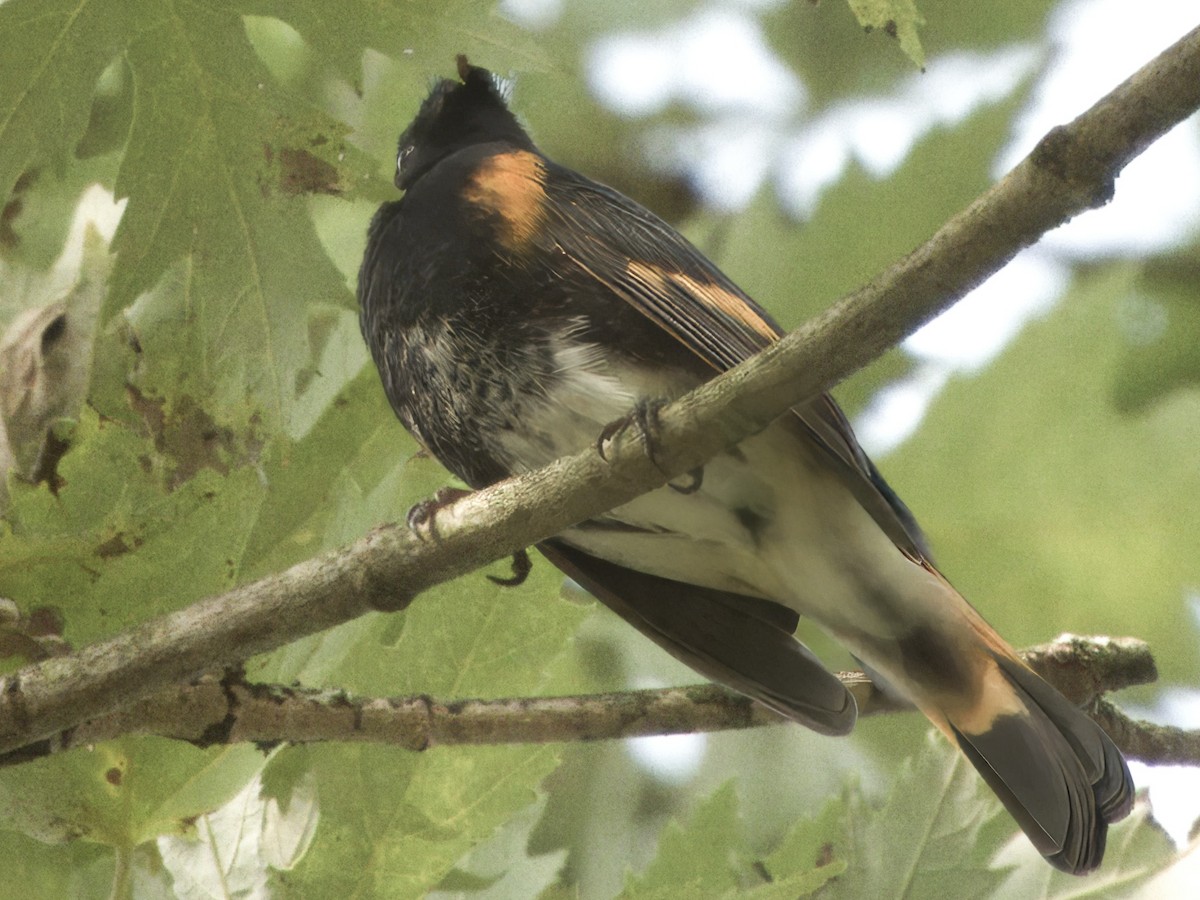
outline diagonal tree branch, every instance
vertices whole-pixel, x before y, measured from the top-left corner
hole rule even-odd
[[[381,527],[355,544],[139,626],[67,656],[46,660],[0,679],[0,752],[28,745],[187,680],[376,609],[401,609],[424,589],[511,554],[574,523],[621,504],[703,464],[711,456],[760,429],[791,406],[831,386],[949,306],[1050,229],[1110,199],[1116,177],[1126,162],[1200,106],[1200,32],[1197,28],[1068,125],[1054,129],[1020,165],[940,229],[927,243],[822,315],[756,357],[662,410],[655,463],[648,459],[636,434],[619,435],[603,459],[589,451],[464,498],[436,515],[437,536],[394,526]]]

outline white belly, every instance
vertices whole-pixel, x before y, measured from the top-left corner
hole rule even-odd
[[[879,622],[879,596],[905,593],[905,583],[920,592],[928,576],[902,554],[823,461],[821,451],[799,440],[790,428],[772,427],[705,465],[700,489],[688,494],[666,487],[645,495],[595,520],[564,532],[562,538],[582,550],[617,563],[666,578],[774,600],[812,618],[844,638],[868,622]],[[528,471],[595,444],[604,426],[629,414],[640,398],[673,398],[692,386],[688,376],[667,377],[629,366],[617,368],[608,360],[577,345],[564,352],[563,379],[541,404],[529,406],[519,428],[501,438],[506,450]]]

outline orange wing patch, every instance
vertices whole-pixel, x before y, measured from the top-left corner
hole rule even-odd
[[[515,151],[492,155],[478,168],[464,190],[466,200],[494,216],[498,224],[497,237],[510,250],[519,251],[528,246],[537,234],[544,220],[546,203],[544,162],[536,155],[526,151]]]
[[[773,327],[759,316],[740,296],[716,284],[699,280],[679,272],[665,271],[632,259],[627,265],[628,274],[636,280],[661,290],[673,285],[694,297],[710,308],[760,334],[770,342],[778,340],[779,336]]]

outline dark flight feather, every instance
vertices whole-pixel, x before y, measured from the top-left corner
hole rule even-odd
[[[825,735],[848,734],[856,719],[856,703],[845,687],[793,634],[798,621],[796,614],[771,602],[660,578],[601,560],[556,540],[539,543],[539,550],[559,568],[659,646],[701,674],[752,697],[772,709]]]

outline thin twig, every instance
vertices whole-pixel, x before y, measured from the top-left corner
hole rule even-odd
[[[594,740],[740,729],[787,721],[748,698],[713,684],[618,693],[546,698],[439,700],[424,696],[396,698],[357,698],[342,692],[248,683],[239,668],[221,678],[209,677],[155,695],[118,712],[85,723],[56,737],[0,756],[0,766],[22,762],[130,733],[151,734],[187,741],[202,747],[243,742],[263,744],[337,741],[378,743],[418,751],[437,745],[535,743]],[[1068,635],[1022,652],[1026,661],[1079,704],[1100,710],[1102,724],[1120,720],[1123,730],[1115,735],[1132,757],[1157,762],[1160,744],[1136,744],[1141,729],[1160,731],[1162,727],[1133,722],[1105,700],[1103,694],[1155,680],[1156,670],[1148,645],[1133,638],[1082,638]],[[861,716],[907,711],[908,707],[878,690],[862,672],[844,672],[839,676],[855,696]],[[1171,761],[1200,760],[1200,734],[1179,733],[1171,749]]]

